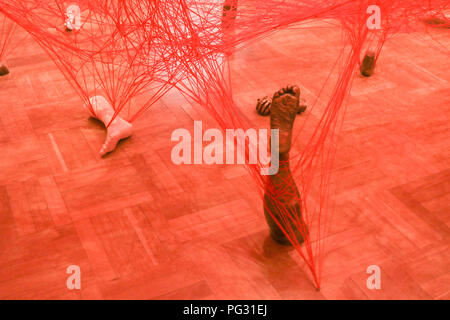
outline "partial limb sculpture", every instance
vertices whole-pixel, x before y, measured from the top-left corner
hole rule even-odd
[[[97,119],[101,121],[105,124],[107,130],[107,134],[105,142],[102,146],[99,153],[102,157],[111,152],[116,148],[118,142],[123,139],[130,137],[133,133],[133,128],[132,124],[117,115],[114,119],[114,115],[115,113],[113,108],[109,102],[102,96],[95,96],[90,99],[90,103],[92,107],[93,112],[92,116]]]
[[[234,46],[233,41],[234,43],[235,29],[235,22],[237,15],[238,0],[224,0],[223,7],[223,11],[221,25],[223,35],[224,49],[224,54],[229,57],[234,53]]]
[[[271,129],[279,129],[279,157],[280,161],[278,173],[268,177],[264,198],[264,209],[265,217],[270,229],[270,236],[278,243],[284,245],[290,245],[293,243],[302,244],[308,235],[307,227],[303,220],[301,212],[300,195],[290,170],[289,158],[289,154],[291,147],[293,128],[295,119],[300,107],[300,89],[296,86],[288,86],[275,93],[272,100],[271,115]],[[286,236],[284,232],[289,232],[291,239]]]
[[[376,61],[376,54],[373,50],[368,50],[362,62],[360,69],[361,74],[366,77],[369,77],[373,75],[375,69]]]
[[[238,0],[225,0],[223,5],[223,9],[222,24],[224,29],[227,29],[233,27],[236,19],[237,15]]]
[[[424,20],[425,23],[432,26],[440,28],[450,28],[450,10],[447,12],[445,12],[438,15],[435,14],[430,16]]]
[[[9,72],[9,71],[5,64],[4,65],[1,61],[0,64],[0,76],[4,76],[10,73]]]
[[[268,96],[266,96],[262,98],[257,100],[256,109],[257,113],[262,116],[266,116],[270,115],[271,112],[272,100],[273,99]],[[307,103],[305,99],[301,98],[300,99],[299,106],[297,114],[301,114],[305,112],[307,109]]]

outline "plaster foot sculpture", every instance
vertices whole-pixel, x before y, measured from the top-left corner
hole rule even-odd
[[[301,215],[300,195],[290,170],[289,159],[289,153],[291,146],[293,127],[295,119],[300,107],[300,89],[296,86],[287,86],[276,93],[273,97],[271,111],[271,129],[279,129],[279,155],[280,161],[279,170],[276,175],[268,176],[264,198],[264,209],[265,217],[270,229],[270,236],[278,243],[284,245],[291,245],[291,242],[282,230],[279,224],[286,230],[290,230],[289,234],[294,234],[296,239],[290,239],[299,244],[303,243],[308,233],[307,227]]]
[[[133,128],[132,124],[122,118],[118,116],[111,122],[114,116],[114,110],[109,102],[102,96],[93,96],[90,100],[91,105],[95,113],[93,117],[103,122],[107,128],[107,134],[105,142],[102,147],[99,153],[102,157],[111,152],[116,148],[118,142],[123,139],[130,137],[133,133]]]

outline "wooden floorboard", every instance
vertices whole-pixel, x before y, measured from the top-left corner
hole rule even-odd
[[[89,117],[80,100],[48,57],[29,37],[24,36],[23,49],[15,51],[6,59],[12,73],[0,80],[0,298],[5,299],[411,299],[450,299],[450,72],[450,58],[436,49],[435,42],[424,34],[398,35],[386,44],[373,78],[356,76],[346,106],[346,117],[338,137],[339,143],[331,182],[332,220],[325,251],[321,291],[316,290],[306,266],[296,251],[277,246],[269,238],[257,185],[242,166],[175,166],[170,160],[170,133],[179,128],[193,129],[193,120],[202,120],[206,127],[218,126],[201,108],[190,104],[173,89],[135,122],[135,136],[121,143],[115,152],[102,159],[97,155],[106,133],[103,126]],[[266,127],[269,119],[256,116],[254,105],[257,98],[271,93],[288,83],[299,83],[308,102],[315,101],[342,45],[341,31],[330,28],[284,30],[235,52],[231,64],[234,98],[242,108],[242,113],[258,126]],[[327,86],[315,106],[297,120],[295,150],[301,150],[305,143],[301,135],[311,133],[320,118],[331,87]],[[82,271],[82,290],[69,291],[66,286],[66,268],[78,264]],[[366,268],[376,264],[381,268],[382,290],[368,290]],[[449,30],[430,30],[443,46],[450,47]]]

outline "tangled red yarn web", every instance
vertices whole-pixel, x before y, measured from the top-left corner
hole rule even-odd
[[[99,94],[105,96],[113,106],[115,113],[133,122],[171,89],[175,88],[204,108],[215,118],[222,129],[255,127],[233,100],[228,59],[233,52],[254,40],[266,37],[283,28],[312,29],[311,21],[319,21],[342,30],[343,44],[328,78],[324,79],[324,86],[336,75],[335,83],[329,93],[328,102],[320,111],[321,117],[312,130],[297,130],[294,135],[294,145],[302,141],[302,150],[291,155],[292,173],[300,192],[296,197],[301,206],[303,220],[309,232],[304,235],[305,243],[300,244],[295,235],[296,229],[305,233],[298,218],[279,204],[280,217],[274,217],[284,230],[310,270],[315,284],[320,287],[324,248],[330,217],[328,208],[330,173],[336,148],[335,137],[344,117],[344,102],[363,56],[368,48],[375,49],[377,59],[385,42],[396,33],[415,31],[427,19],[440,20],[439,26],[450,26],[447,14],[450,7],[448,0],[411,1],[401,0],[225,0],[225,6],[237,7],[237,16],[224,11],[224,3],[219,0],[0,0],[0,28],[0,59],[4,53],[13,29],[10,19],[25,29],[48,53],[90,110],[89,97]],[[369,31],[367,8],[376,4],[381,10],[382,29]],[[81,25],[70,32],[66,32],[67,8],[74,4],[79,8]],[[262,197],[266,184],[266,177],[260,175],[261,165],[248,165],[248,169],[260,188]],[[436,49],[449,54],[448,49],[436,42]]]
[[[11,47],[11,44],[13,36],[14,31],[16,27],[15,23],[0,12],[0,62],[1,62],[8,52]]]

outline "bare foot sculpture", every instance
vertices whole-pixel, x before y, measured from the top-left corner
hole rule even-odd
[[[307,227],[301,215],[300,195],[290,170],[289,159],[289,153],[291,146],[293,127],[295,119],[300,107],[300,89],[296,86],[287,86],[274,94],[272,102],[271,113],[271,129],[279,129],[279,148],[280,164],[278,173],[276,175],[268,176],[264,198],[264,209],[265,217],[270,229],[270,236],[278,243],[284,245],[291,245],[291,242],[303,243],[308,233]],[[294,234],[296,239],[289,240],[280,227],[280,224],[285,231],[290,230],[289,234]]]
[[[4,64],[0,62],[0,76],[4,76],[8,74],[9,74],[9,72],[8,68]]]
[[[271,106],[272,104],[272,100],[273,99],[268,96],[266,96],[262,98],[257,100],[256,109],[257,113],[262,116],[266,116],[270,115]],[[307,109],[307,103],[305,99],[301,98],[299,104],[298,113],[296,114],[301,114],[305,112]]]
[[[93,117],[103,122],[107,128],[107,134],[105,142],[102,147],[99,153],[102,157],[111,152],[115,149],[119,141],[126,138],[130,137],[133,133],[133,128],[132,124],[122,118],[117,116],[112,120],[114,116],[114,110],[110,103],[102,96],[95,96],[89,99],[94,112]]]

